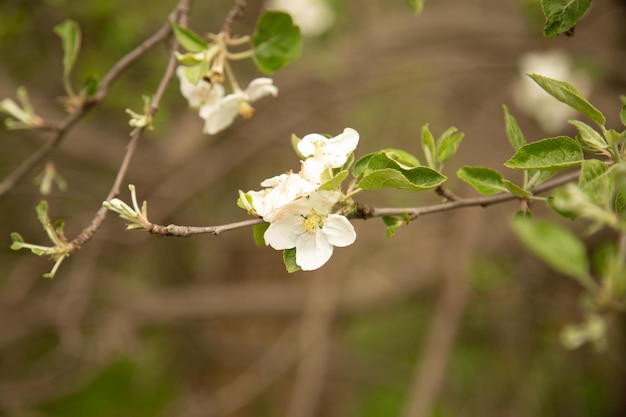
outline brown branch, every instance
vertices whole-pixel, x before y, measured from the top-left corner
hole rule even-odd
[[[137,47],[116,62],[100,82],[98,90],[94,96],[85,98],[78,109],[69,115],[59,124],[44,123],[40,130],[54,132],[53,136],[35,152],[21,162],[0,184],[0,198],[5,195],[38,164],[55,150],[62,142],[69,130],[80,120],[105,99],[112,84],[122,73],[147,52],[156,45],[169,37],[171,33],[171,25],[168,21],[156,32]],[[185,4],[184,8],[177,7],[174,14],[180,14],[184,9],[188,9],[188,2],[180,2]]]
[[[483,196],[472,198],[461,198],[454,196],[455,200],[442,203],[421,207],[397,208],[378,208],[358,203],[356,211],[347,217],[361,219],[368,219],[374,217],[408,215],[410,220],[414,220],[423,215],[448,211],[460,208],[473,207],[487,207],[492,205],[521,199],[520,197],[510,194],[500,194],[492,196]],[[152,224],[145,230],[152,234],[167,236],[186,237],[194,235],[207,233],[217,235],[224,232],[263,223],[262,219],[257,218],[245,221],[215,226],[183,226],[171,224],[167,226]],[[577,179],[580,175],[580,171],[575,171],[542,184],[534,189],[534,194],[540,194]],[[446,194],[452,196],[450,192],[446,190]]]
[[[229,36],[231,32],[232,26],[235,20],[240,17],[243,16],[246,8],[247,7],[246,0],[234,0],[233,4],[224,21],[221,31]]]

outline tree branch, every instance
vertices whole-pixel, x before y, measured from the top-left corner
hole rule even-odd
[[[127,147],[124,157],[112,186],[105,200],[110,200],[119,195],[119,191],[128,169],[139,139],[145,128],[140,128],[132,137]],[[150,105],[150,116],[153,117],[156,113],[166,88],[174,73],[177,60],[174,53],[178,47],[178,42],[174,39],[172,43],[170,54],[170,58],[164,74],[158,86]],[[94,234],[103,222],[106,217],[107,209],[102,206],[97,212],[90,224],[74,239],[68,244],[73,252],[79,250]],[[188,11],[191,0],[180,0],[180,1],[173,13],[177,21],[185,19]],[[168,28],[162,32],[169,34],[171,31],[169,20],[164,27]],[[143,51],[142,54],[147,50],[140,45],[135,51]],[[124,62],[133,62],[130,59]],[[122,65],[115,67],[122,68]]]
[[[445,190],[447,196],[454,196],[455,200],[423,207],[393,208],[378,208],[358,203],[356,211],[348,216],[349,218],[366,219],[375,217],[408,215],[410,220],[414,220],[423,215],[453,210],[459,208],[474,207],[478,206],[483,207],[521,199],[513,194],[500,194],[492,196],[483,196],[471,198],[460,198]],[[223,232],[264,223],[263,219],[258,218],[249,220],[215,226],[184,226],[171,224],[166,226],[151,223],[145,230],[152,234],[167,236],[186,237],[199,234],[210,234],[217,235]],[[575,180],[579,177],[580,173],[578,170],[547,182],[535,188],[534,193],[539,194],[550,190]]]

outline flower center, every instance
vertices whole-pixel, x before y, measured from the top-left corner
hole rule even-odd
[[[323,217],[314,211],[311,215],[305,217],[300,226],[308,233],[312,235],[315,234],[316,229],[323,226]]]

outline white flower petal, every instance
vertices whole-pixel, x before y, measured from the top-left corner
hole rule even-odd
[[[305,233],[299,236],[296,245],[296,263],[305,271],[318,269],[328,261],[332,255],[333,251],[333,247],[327,240],[326,236],[317,229],[316,233],[313,234]]]
[[[298,150],[302,155],[306,157],[313,156],[317,154],[320,147],[324,147],[327,140],[323,135],[315,133],[305,135],[302,139],[297,145]]]
[[[341,193],[337,191],[323,190],[311,194],[308,198],[307,205],[320,214],[326,215],[331,211],[333,207],[339,200]],[[310,210],[305,213],[309,213],[312,210],[308,209]]]
[[[333,138],[329,139],[325,151],[325,158],[328,162],[327,164],[334,168],[341,167],[346,162],[348,155],[356,149],[359,141],[359,135],[357,131],[351,128],[345,128],[343,133]]]
[[[345,216],[330,213],[324,222],[324,225],[321,231],[327,238],[328,242],[334,246],[343,247],[350,245],[356,240],[356,233],[353,226]]]
[[[189,82],[185,74],[185,69],[183,66],[179,66],[175,72],[180,80],[180,89],[181,93],[188,101],[189,106],[192,108],[199,108],[208,104],[214,104],[221,100],[224,94],[224,87],[220,84],[213,84],[213,85],[202,79],[195,85]]]
[[[308,234],[302,229],[301,224],[303,219],[296,216],[289,216],[278,221],[271,223],[269,227],[265,232],[264,237],[266,244],[277,250],[290,249],[296,247],[299,236],[303,234]]]
[[[233,123],[238,114],[239,96],[232,94],[225,97],[225,98],[215,105],[209,105],[201,107],[199,115],[205,120],[204,132],[208,134],[215,134],[225,129]]]
[[[248,102],[253,102],[267,96],[271,96],[276,97],[278,94],[278,88],[273,84],[273,80],[270,78],[257,78],[250,82],[250,83],[244,92],[246,96]]]

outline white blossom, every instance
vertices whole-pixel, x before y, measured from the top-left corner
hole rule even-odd
[[[359,140],[359,135],[357,131],[351,128],[346,128],[341,134],[329,139],[322,135],[318,134],[309,134],[303,137],[297,145],[298,150],[303,156],[307,157],[302,163],[302,173],[304,177],[314,182],[321,183],[322,173],[329,168],[338,168],[344,165],[348,159],[350,154],[355,150]]]
[[[576,69],[570,57],[564,52],[557,50],[543,52],[531,52],[523,55],[519,63],[520,77],[514,87],[514,98],[516,105],[533,118],[546,133],[558,133],[566,124],[567,120],[576,114],[575,110],[563,103],[557,101],[525,74],[534,73],[572,84],[581,94],[586,95],[591,91],[592,84],[590,76],[581,71]]]
[[[318,36],[325,32],[332,27],[335,21],[335,13],[325,0],[270,0],[266,2],[266,9],[282,10],[290,14],[295,22],[300,28],[301,32],[304,36],[313,37]]]
[[[296,249],[296,264],[303,270],[315,270],[324,265],[332,255],[334,247],[345,247],[355,242],[356,234],[352,225],[345,216],[331,213],[333,207],[338,201],[341,195],[338,191],[322,191],[314,192],[283,207],[282,216],[271,223],[264,236],[266,244],[277,250]]]
[[[217,83],[212,84],[201,78],[196,85],[192,84],[187,78],[184,66],[179,66],[176,71],[176,73],[180,81],[180,89],[181,93],[187,100],[190,107],[197,110],[203,106],[212,105],[223,99],[224,95],[224,88],[221,84]]]
[[[232,124],[239,113],[245,118],[250,118],[254,113],[254,109],[249,104],[269,95],[276,97],[278,94],[278,88],[274,85],[272,78],[257,78],[251,82],[244,91],[236,91],[218,100],[204,104],[200,108],[199,114],[205,121],[204,132],[208,134],[215,134],[223,130]]]
[[[307,180],[300,175],[292,172],[273,177],[262,182],[261,185],[269,188],[259,191],[249,191],[248,193],[252,200],[252,206],[257,214],[262,217],[266,221],[270,222],[280,217],[282,208],[297,199],[311,193],[317,189],[318,185]]]

